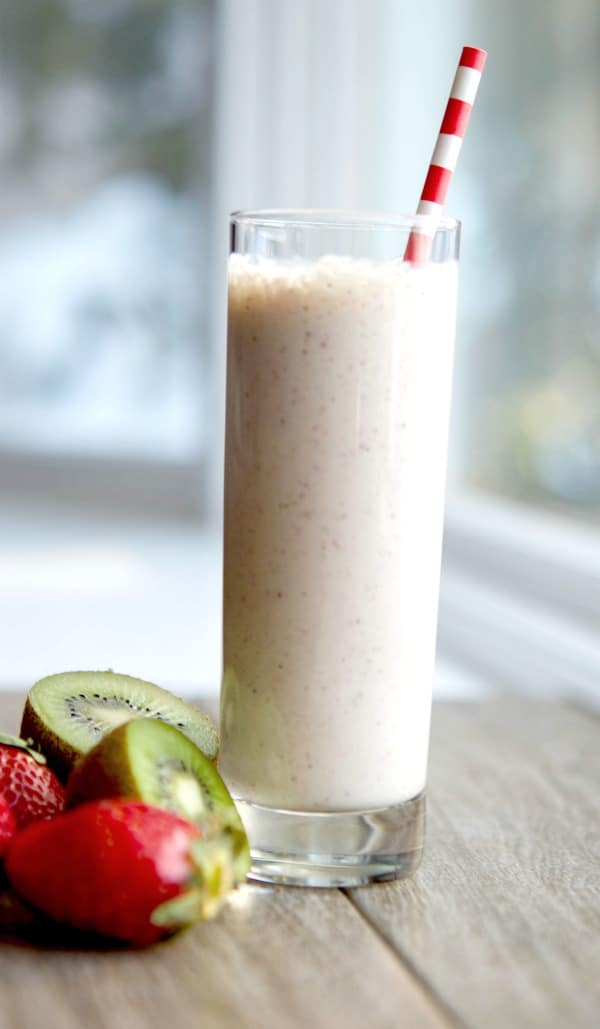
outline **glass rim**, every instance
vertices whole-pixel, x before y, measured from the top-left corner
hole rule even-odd
[[[416,226],[431,227],[432,219],[436,221],[436,231],[450,232],[458,230],[461,224],[459,220],[449,215],[436,216],[412,213],[408,215],[404,213],[327,208],[268,208],[266,209],[237,210],[230,213],[230,222],[239,225],[268,228],[345,229],[356,231],[385,230],[410,232]]]

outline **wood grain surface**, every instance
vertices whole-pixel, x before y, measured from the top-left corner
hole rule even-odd
[[[287,889],[247,885],[236,893],[218,918],[146,952],[91,952],[35,948],[6,937],[0,943],[0,1029],[104,1029],[201,1028],[212,1029],[338,1029],[442,1029],[449,1026],[501,1029],[596,1029],[600,1021],[600,874],[599,870],[600,722],[585,712],[508,697],[491,702],[438,704],[434,711],[426,857],[416,879],[348,891]],[[0,729],[15,730],[22,697],[0,695]]]
[[[509,1027],[599,1027],[600,1019],[600,721],[568,708],[513,698],[474,706],[444,705],[435,711],[429,785],[426,859],[414,881],[351,891],[351,897],[359,910],[466,1026],[505,1029]]]

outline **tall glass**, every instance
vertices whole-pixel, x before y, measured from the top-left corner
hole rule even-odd
[[[437,227],[428,264],[417,266],[401,260],[410,232],[426,223],[426,218],[308,210],[243,212],[233,215],[229,272],[224,581],[224,667],[221,697],[221,769],[240,807],[252,848],[254,879],[308,885],[351,885],[411,874],[420,863],[424,829],[424,803],[436,627],[458,269],[459,224],[445,217]]]

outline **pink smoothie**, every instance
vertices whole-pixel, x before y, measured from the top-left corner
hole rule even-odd
[[[334,811],[386,806],[417,796],[425,786],[435,638],[458,266],[453,262],[417,268],[401,262],[375,263],[331,256],[312,263],[257,262],[236,255],[230,258],[224,582],[224,664],[221,769],[236,796],[262,805],[306,811]]]

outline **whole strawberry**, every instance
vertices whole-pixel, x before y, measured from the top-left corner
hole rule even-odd
[[[13,812],[9,804],[0,792],[0,859],[2,858],[9,844],[16,832],[17,827]]]
[[[65,809],[65,790],[53,772],[48,768],[44,757],[28,746],[26,742],[15,737],[0,733],[0,792],[11,809],[19,830],[34,821],[51,818]]]
[[[226,835],[205,841],[197,827],[171,812],[132,800],[112,799],[86,803],[49,822],[38,822],[16,835],[6,856],[6,870],[13,888],[25,900],[54,919],[85,931],[103,934],[139,946],[154,943],[170,932],[217,912],[227,892],[235,885],[235,864],[231,839]]]

